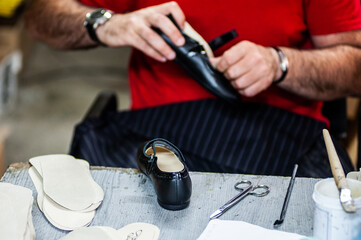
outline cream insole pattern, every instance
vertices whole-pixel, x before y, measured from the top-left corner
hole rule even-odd
[[[129,240],[133,239],[140,240],[157,240],[159,237],[160,231],[158,227],[154,225],[148,223],[140,222],[135,222],[137,223],[132,223],[125,226],[118,230],[116,230],[110,227],[100,226],[95,226],[84,228],[79,228],[58,240],[96,240],[100,239],[105,240]]]
[[[184,165],[183,164],[174,153],[167,149],[163,147],[159,146],[155,146],[155,148],[157,159],[157,165],[160,170],[164,172],[179,172],[183,170],[184,169]],[[152,147],[151,147],[146,150],[147,155],[153,155],[153,151]]]
[[[48,220],[57,228],[65,230],[70,230],[89,225],[94,217],[96,208],[101,204],[104,197],[104,193],[101,187],[95,182],[90,173],[89,167],[89,163],[83,160],[74,158],[73,156],[61,154],[56,154],[52,155],[48,155],[31,158],[29,161],[32,165],[29,169],[29,174],[33,182],[38,193],[37,200],[40,209]]]
[[[32,215],[31,215],[33,199],[31,190],[25,187],[19,186],[3,182],[5,183],[0,183],[0,239],[22,239],[26,240],[31,239],[35,239],[35,233],[34,228],[32,222]]]
[[[45,195],[43,191],[43,187],[42,178],[34,167],[29,167],[29,174],[33,182],[38,193],[37,200],[39,208],[44,214],[51,223],[58,228],[65,230],[72,230],[75,228],[84,226],[89,225],[95,214],[95,209],[87,212],[81,212],[71,211],[61,206]]]
[[[96,226],[92,227],[87,227],[79,228],[73,231],[60,239],[58,240],[116,240],[121,238],[117,238],[117,230],[114,229],[109,227],[101,227]]]
[[[89,170],[89,165],[86,161],[77,159],[71,156],[62,154],[56,154],[50,155],[41,156],[30,159],[30,163],[34,166],[43,179],[43,190],[49,197],[64,207],[71,210],[80,211],[84,210],[86,211],[93,210],[98,206],[104,197],[104,193],[100,186],[93,180]]]

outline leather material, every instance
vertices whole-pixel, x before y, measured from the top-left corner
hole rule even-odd
[[[158,203],[164,208],[170,210],[180,210],[189,206],[191,194],[192,194],[192,182],[187,168],[185,164],[185,160],[183,155],[178,148],[177,148],[171,143],[164,139],[157,138],[144,143],[138,148],[137,157],[137,163],[140,170],[151,179],[157,196]],[[152,157],[146,154],[147,149],[151,148],[153,146],[162,146],[175,154],[184,167],[180,172],[165,172],[159,169],[157,162],[157,152]]]
[[[230,85],[229,81],[225,78],[223,74],[213,68],[213,67],[209,61],[209,59],[205,52],[203,47],[196,41],[184,33],[179,27],[176,23],[172,16],[169,17],[181,32],[185,39],[185,43],[182,47],[177,46],[171,41],[169,37],[164,34],[161,30],[157,28],[153,28],[166,42],[175,52],[176,54],[175,62],[181,66],[186,72],[202,86],[211,93],[217,97],[218,97],[232,103],[239,103],[241,100],[240,96],[236,90]],[[219,47],[219,44],[213,44],[217,47]]]
[[[92,24],[87,24],[89,23],[85,24],[85,26],[90,37],[93,41],[97,43],[102,44],[98,38],[96,34],[95,30]]]
[[[209,45],[213,52],[214,51],[216,50],[228,42],[232,40],[237,37],[238,37],[236,30],[232,30],[228,32],[227,32],[208,42]]]

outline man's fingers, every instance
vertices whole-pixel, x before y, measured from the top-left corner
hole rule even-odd
[[[175,53],[169,45],[163,40],[161,36],[152,29],[152,27],[159,28],[164,34],[168,36],[173,43],[179,46],[184,44],[185,40],[178,28],[172,22],[166,15],[172,14],[179,25],[183,26],[185,19],[184,15],[177,3],[173,2],[167,3],[142,9],[132,12],[124,14],[115,14],[108,23],[98,29],[98,31],[102,31],[106,34],[101,34],[101,40],[109,46],[113,46],[114,47],[128,45],[135,47],[149,56],[159,61],[174,60],[175,56]]]
[[[176,26],[172,23],[170,19],[164,15],[160,14],[154,14],[148,17],[150,17],[149,23],[150,22],[153,27],[157,27],[158,28],[171,39],[172,42],[178,46],[182,46],[185,42],[184,38]]]
[[[209,58],[209,60],[211,64],[213,67],[213,68],[217,69],[217,65],[219,61],[221,58],[222,57],[212,57],[214,58]]]
[[[239,52],[236,52],[236,49],[232,48],[225,52],[217,64],[217,69],[221,72],[225,72],[229,67],[233,65],[238,61],[239,61],[243,58],[243,54],[239,54]]]
[[[240,77],[236,79],[231,81],[231,85],[240,93],[243,95],[248,97],[252,97],[256,95],[267,88],[268,88],[272,81],[271,77],[257,74],[260,72],[256,69],[253,69]]]
[[[159,53],[164,57],[169,60],[173,60],[175,57],[175,53],[168,45],[156,32],[151,29],[147,27],[142,27],[142,28],[137,30],[137,31],[142,39],[148,43],[152,48]]]
[[[150,57],[151,57],[161,62],[165,62],[167,60],[163,55],[158,52],[146,41],[141,37],[138,34],[134,33],[132,40],[133,41],[131,45],[144,53]]]
[[[250,53],[255,46],[254,44],[248,41],[243,41],[228,49],[230,50],[225,51],[217,65],[217,69],[222,72],[225,72],[229,67],[233,65],[237,62],[240,61]]]
[[[227,79],[231,80],[236,79],[242,76],[251,71],[254,66],[251,65],[249,60],[248,62],[246,58],[244,58],[229,67],[227,69],[224,73]]]
[[[246,97],[253,97],[257,95],[259,93],[267,88],[261,81],[257,81],[253,84],[251,85],[246,88],[238,90],[238,92],[242,95]]]
[[[185,21],[185,16],[183,12],[177,2],[173,1],[171,2],[165,3],[159,6],[163,14],[165,15],[172,14],[172,15],[179,26],[183,29]]]
[[[237,90],[243,90],[247,88],[253,84],[258,80],[253,73],[248,73],[234,80],[231,80],[230,82],[233,87]]]

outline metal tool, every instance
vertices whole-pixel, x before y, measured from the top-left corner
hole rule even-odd
[[[324,139],[331,167],[332,173],[334,177],[335,182],[340,193],[340,201],[343,208],[345,212],[352,213],[356,212],[356,209],[353,198],[352,199],[351,191],[346,180],[344,172],[336,151],[329,133],[328,130],[324,129],[323,132]]]
[[[261,197],[265,196],[270,192],[270,188],[268,186],[264,185],[258,185],[254,186],[251,181],[246,180],[242,180],[242,181],[236,183],[234,186],[235,189],[241,192],[226,203],[221,207],[218,209],[210,216],[210,220],[215,219],[219,217],[228,210],[248,195],[252,195],[257,197]]]
[[[296,175],[298,167],[298,166],[299,165],[295,164],[292,175],[287,191],[286,195],[282,208],[281,212],[280,219],[276,220],[274,223],[274,227],[278,227],[283,223],[286,213],[288,205],[292,191],[295,180]]]

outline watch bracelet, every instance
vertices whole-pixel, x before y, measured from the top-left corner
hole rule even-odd
[[[280,65],[285,61],[287,61],[286,69],[282,69],[281,67],[282,74],[280,78],[274,81],[273,80],[273,84],[278,84],[284,80],[288,72],[288,60],[286,56],[280,48],[276,46],[272,46],[271,48],[272,48],[276,51],[280,61]]]
[[[112,11],[105,9],[97,9],[88,13],[87,12],[86,18],[84,22],[84,25],[87,31],[90,38],[95,42],[102,46],[107,46],[107,45],[100,41],[96,33],[96,30],[99,26],[104,24],[111,18],[114,13]],[[89,19],[87,19],[91,17],[89,15],[93,14],[94,13],[98,11],[104,11],[104,13],[109,13],[111,14],[110,17],[106,17],[106,19],[104,22],[100,23],[98,21],[96,29],[94,28],[95,23],[90,23]],[[105,14],[102,15],[105,16]]]

